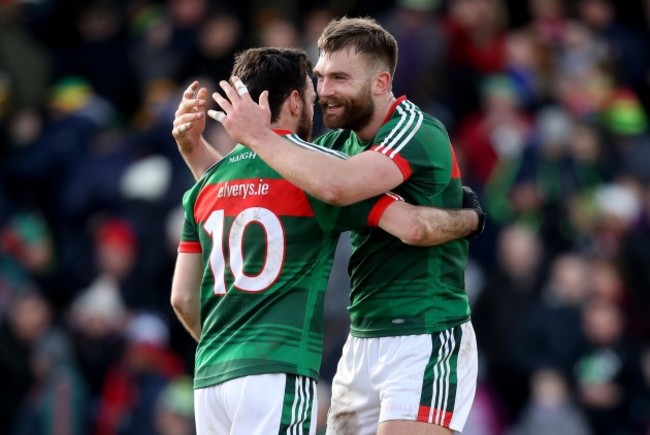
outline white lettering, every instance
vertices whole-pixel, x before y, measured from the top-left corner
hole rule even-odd
[[[219,188],[217,196],[218,198],[229,197],[241,197],[245,199],[249,196],[260,196],[269,194],[270,189],[270,185],[262,179],[255,182],[244,182],[235,184],[231,182],[226,182]]]
[[[241,161],[241,160],[252,159],[256,158],[256,153],[252,151],[248,151],[229,158],[228,163],[235,163]]]

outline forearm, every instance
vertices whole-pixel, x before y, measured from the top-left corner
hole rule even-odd
[[[202,137],[199,143],[192,146],[185,144],[182,145],[177,141],[179,151],[194,177],[196,181],[214,164],[221,159],[222,155]]]
[[[294,144],[273,133],[273,135],[261,136],[247,144],[263,160],[288,180],[311,195],[327,203],[339,206],[347,205],[379,195],[393,188],[403,182],[402,176],[395,164],[386,157],[374,152],[365,152],[346,160],[326,153],[305,148]]]
[[[201,331],[200,320],[200,311],[198,308],[198,303],[196,304],[197,310],[189,307],[181,308],[174,306],[174,311],[177,317],[181,323],[184,327],[194,339],[198,342],[200,337]]]
[[[419,246],[430,246],[442,244],[466,236],[476,229],[478,225],[478,217],[475,211],[466,209],[445,209],[412,205],[399,201],[394,203],[386,209],[379,222],[379,226],[386,231],[397,237],[404,243]]]
[[[180,252],[177,257],[174,275],[172,280],[171,299],[171,304],[176,315],[181,323],[194,339],[198,341],[200,337],[201,330],[200,319],[200,289],[202,277],[202,257],[200,253],[186,253]]]
[[[344,161],[338,158],[303,148],[291,143],[277,134],[272,133],[246,144],[265,162],[286,179],[311,195],[325,202],[335,204],[339,198],[340,182]]]

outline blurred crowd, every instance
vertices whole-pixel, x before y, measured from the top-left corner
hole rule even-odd
[[[491,0],[223,1],[195,0],[4,0],[0,2],[0,421],[9,434],[185,435],[194,433],[191,378],[194,344],[169,307],[171,277],[182,220],[181,196],[194,182],[171,137],[171,123],[183,89],[196,78],[213,91],[218,80],[228,78],[235,52],[253,46],[300,46],[316,61],[316,41],[326,23],[335,16],[373,16],[397,38],[400,48],[394,95],[405,95],[446,124],[466,183],[478,192],[489,217],[485,234],[472,242],[466,279],[480,351],[479,388],[465,433],[471,435],[638,435],[650,433],[650,38],[650,0]],[[328,295],[320,403],[326,410],[328,387],[347,332],[347,244],[340,244]],[[224,154],[235,145],[217,123],[209,123],[206,138]],[[324,132],[318,113],[315,120],[315,134]]]

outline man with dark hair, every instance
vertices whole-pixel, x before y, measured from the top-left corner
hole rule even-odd
[[[412,207],[389,194],[374,197],[346,207],[331,206],[307,194],[283,178],[244,145],[237,145],[233,151],[208,169],[184,196],[185,221],[172,286],[172,305],[180,321],[198,342],[194,380],[197,428],[199,433],[240,433],[264,435],[274,433],[315,433],[316,390],[322,347],[322,317],[324,294],[339,233],[345,230],[360,230],[366,226],[378,226],[407,243],[430,245],[450,240],[450,235],[437,230],[431,223],[442,219],[439,215],[476,216],[472,211],[447,211],[426,207]],[[296,147],[341,158],[348,157],[341,153],[305,142],[310,133],[315,93],[310,78],[311,66],[302,50],[262,48],[248,50],[238,55],[233,71],[248,84],[237,83],[237,92],[258,98],[264,89],[272,89],[276,97],[264,101],[273,136]],[[195,99],[184,98],[177,111],[173,134],[181,148],[188,142],[199,143],[205,118]],[[454,237],[462,236],[477,226],[474,222]],[[185,94],[190,97],[198,87],[195,82]],[[201,88],[199,96],[208,92]]]

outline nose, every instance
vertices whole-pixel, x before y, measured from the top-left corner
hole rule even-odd
[[[332,84],[330,80],[326,78],[322,78],[318,81],[317,86],[317,90],[319,98],[324,98],[333,95],[333,88]]]

